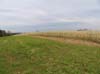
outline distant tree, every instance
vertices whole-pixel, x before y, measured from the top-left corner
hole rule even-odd
[[[7,34],[8,36],[12,34],[11,31],[7,31]]]
[[[0,30],[0,37],[7,36],[15,35],[18,34],[22,34],[20,33],[13,33],[10,31],[8,31],[8,32],[4,30]]]
[[[88,31],[88,29],[84,28],[86,29],[79,29],[76,31]]]
[[[0,34],[1,38],[2,36],[6,36],[6,31],[2,30],[0,30]]]
[[[36,32],[39,32],[39,30],[36,30]]]

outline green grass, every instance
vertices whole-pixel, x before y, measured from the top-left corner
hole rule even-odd
[[[100,74],[100,47],[91,46],[71,44],[67,44],[54,41],[50,40],[37,38],[33,38],[29,36],[14,36],[10,37],[6,37],[0,38],[0,74]]]

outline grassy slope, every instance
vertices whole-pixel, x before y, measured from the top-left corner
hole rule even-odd
[[[44,39],[37,38],[33,38],[28,36],[17,36],[15,37],[8,37],[0,38],[0,74],[100,74],[100,47],[91,46],[81,45],[68,44],[60,43],[55,41]]]

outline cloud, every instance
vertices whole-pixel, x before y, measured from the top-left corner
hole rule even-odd
[[[26,25],[33,24],[33,25],[37,24],[53,22],[72,22],[76,21],[83,22],[91,23],[92,24],[99,23],[99,18],[100,18],[99,14],[100,10],[99,7],[100,7],[98,3],[98,0],[0,0],[0,24],[7,25]]]
[[[12,12],[14,10],[8,9],[0,9],[0,13],[1,13],[4,12],[2,13],[7,12]]]

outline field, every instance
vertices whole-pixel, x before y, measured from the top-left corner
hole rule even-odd
[[[79,40],[90,41],[98,43],[100,43],[100,32],[98,31],[69,31],[65,32],[45,32],[33,33],[29,33],[35,36],[39,36],[50,37],[60,38],[69,39],[73,39],[77,40],[75,39]]]
[[[35,34],[23,35],[17,36],[1,37],[0,40],[0,74],[100,74],[100,47],[98,46],[93,45],[89,46],[84,44],[77,44],[61,42],[56,40],[49,39],[37,37],[33,37],[36,36],[42,36],[51,37],[49,36],[56,37],[71,38],[76,39],[80,39],[87,40],[99,43],[99,34],[94,33],[97,35],[98,35],[98,37],[94,35],[95,38],[93,39],[92,35],[89,39],[88,37],[83,38],[83,35],[85,36],[86,34],[83,33],[83,34],[80,33],[82,36],[79,35],[81,37],[76,37],[76,36],[78,36],[77,32],[76,35],[75,34],[75,33],[70,33],[70,35],[72,36],[68,37],[68,33],[64,34],[66,36],[61,36],[63,35],[60,33],[37,33]],[[87,34],[90,35],[92,34]]]

